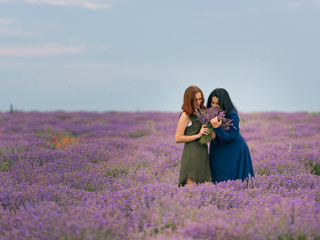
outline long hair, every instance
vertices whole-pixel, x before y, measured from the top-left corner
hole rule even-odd
[[[201,109],[204,109],[204,96],[200,88],[196,86],[190,86],[185,90],[182,107],[181,107],[183,111],[185,111],[187,115],[193,114],[195,110],[194,105],[195,99],[195,95],[200,92],[201,94],[202,100],[200,106]]]
[[[236,108],[232,102],[228,92],[225,89],[221,88],[215,88],[211,93],[208,98],[207,104],[207,108],[210,108],[211,106],[212,99],[213,97],[217,97],[218,99],[218,104],[223,111],[225,111],[226,115],[226,117],[229,117],[230,115],[231,109],[236,110],[234,111],[238,112]]]

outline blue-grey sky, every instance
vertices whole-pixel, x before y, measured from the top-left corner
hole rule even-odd
[[[56,110],[75,111],[180,111],[184,90],[190,85],[195,85],[201,88],[206,98],[215,87],[222,87],[226,89],[240,112],[280,111],[289,112],[302,111],[319,112],[320,68],[320,0],[270,0],[266,1],[238,0],[223,1],[213,0],[0,0],[0,111],[9,111],[11,103],[14,109],[26,111],[52,111]]]

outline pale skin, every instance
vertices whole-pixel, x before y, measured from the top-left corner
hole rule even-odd
[[[175,138],[176,143],[184,143],[192,141],[199,138],[204,134],[208,134],[210,129],[206,128],[206,125],[202,125],[202,126],[198,134],[188,136],[184,134],[185,130],[187,126],[190,122],[189,116],[184,112],[183,111],[178,122]],[[199,92],[195,94],[194,105],[194,109],[196,109],[200,107],[202,100],[202,96],[200,92]],[[192,185],[196,182],[194,182],[188,177],[187,176],[186,181],[186,182],[188,186]]]

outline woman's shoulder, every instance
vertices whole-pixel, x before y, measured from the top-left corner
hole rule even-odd
[[[234,118],[232,119],[236,118],[240,118],[238,116],[238,112],[236,110],[232,109],[230,111],[230,118]]]
[[[185,118],[183,119],[189,118],[189,117],[185,111],[182,111],[180,114],[179,118]]]
[[[230,114],[234,114],[238,115],[237,111],[236,110],[232,108],[230,111]]]

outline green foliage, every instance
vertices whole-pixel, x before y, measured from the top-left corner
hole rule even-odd
[[[306,240],[307,239],[306,235],[299,235],[297,238],[297,240]]]
[[[93,184],[89,183],[86,183],[85,186],[80,186],[76,184],[72,184],[71,187],[75,189],[81,189],[88,192],[96,192],[100,190],[101,190],[101,189]]]
[[[288,152],[291,152],[292,148],[292,144],[290,143],[289,142],[289,147]]]
[[[62,115],[58,117],[60,120],[66,120],[70,118],[66,115]]]
[[[320,176],[320,163],[315,163],[311,160],[309,160],[309,162],[305,165],[308,166],[311,168],[311,172],[313,175],[317,175]]]
[[[268,119],[273,120],[278,120],[278,121],[283,119],[282,116],[278,115],[276,115],[271,117]]]
[[[54,135],[53,130],[52,132],[52,128],[51,126],[49,127],[44,131],[42,132],[36,129],[34,129],[34,131],[38,136],[39,134],[40,138],[46,141],[51,141],[51,140]]]
[[[283,235],[279,235],[278,238],[278,240],[295,240],[293,239],[300,240],[305,240],[307,239],[306,235],[302,234],[304,235],[299,235],[295,237],[296,236],[294,236],[290,233]]]
[[[22,153],[25,149],[21,146],[0,146],[0,156],[3,153],[11,153],[13,154],[18,153]]]
[[[106,172],[105,177],[111,176],[115,178],[116,178],[120,175],[126,175],[130,172],[126,169],[120,169],[117,168],[110,170]]]
[[[137,173],[140,168],[142,167],[146,167],[145,164],[140,163],[142,162],[137,162],[139,163],[134,167],[132,167],[134,173]]]
[[[4,161],[3,163],[2,161],[1,167],[1,171],[3,171],[8,172],[11,164],[8,162]]]
[[[100,189],[92,184],[88,183],[87,183],[83,190],[84,190],[88,192],[95,192],[99,190],[100,190]]]
[[[138,138],[149,135],[149,131],[144,129],[139,129],[134,131],[130,133],[129,132],[129,137],[134,138]]]
[[[268,169],[260,169],[262,170],[257,170],[256,169],[255,174],[263,176],[263,175],[268,176],[272,175],[271,174],[271,171]]]
[[[209,123],[207,126],[208,130],[209,128],[209,133],[207,134],[203,134],[199,140],[199,143],[202,145],[208,144],[212,139],[212,135],[214,131],[214,130],[213,126]]]

